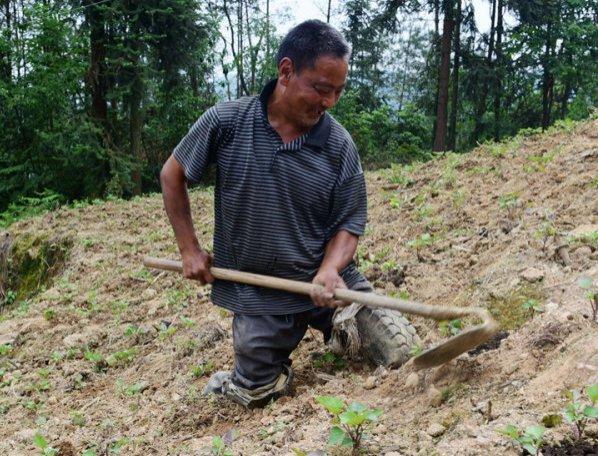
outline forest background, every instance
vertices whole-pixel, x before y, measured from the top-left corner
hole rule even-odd
[[[98,199],[128,197],[159,190],[158,173],[164,161],[201,113],[218,101],[257,93],[276,72],[274,57],[280,39],[294,23],[292,9],[282,14],[270,0],[94,0],[74,1],[36,0],[0,0],[0,227],[26,215],[65,204],[83,204]],[[477,144],[515,134],[520,129],[544,129],[558,120],[578,120],[590,116],[598,97],[598,2],[587,0],[352,0],[333,5],[329,0],[322,5],[318,19],[338,24],[352,47],[348,87],[332,114],[351,132],[367,169],[425,160],[445,151],[466,152]],[[486,30],[480,30],[475,18],[487,13]]]

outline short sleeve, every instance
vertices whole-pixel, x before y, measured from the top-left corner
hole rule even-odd
[[[194,184],[199,182],[208,165],[216,161],[216,152],[221,136],[220,120],[217,109],[215,105],[202,114],[179,144],[175,148],[173,154],[175,159],[180,163],[184,170],[185,176],[189,183]]]
[[[345,230],[353,234],[360,236],[364,233],[367,217],[367,195],[364,175],[356,148],[353,142],[349,140],[341,157],[340,167],[337,180],[333,190],[331,211],[327,225],[328,237],[329,239],[335,235],[339,230]]]

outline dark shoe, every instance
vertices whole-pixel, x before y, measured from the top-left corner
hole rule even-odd
[[[293,372],[290,366],[283,366],[283,371],[277,379],[269,384],[255,389],[250,390],[236,385],[231,381],[231,372],[220,371],[213,374],[204,388],[203,393],[205,395],[214,394],[223,395],[235,402],[248,408],[262,407],[268,404],[270,401],[289,394],[293,378]]]

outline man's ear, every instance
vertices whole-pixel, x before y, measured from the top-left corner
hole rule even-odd
[[[294,72],[294,65],[291,59],[285,56],[279,63],[278,68],[279,81],[283,86],[287,86]]]

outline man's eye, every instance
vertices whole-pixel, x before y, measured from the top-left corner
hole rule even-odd
[[[314,88],[319,94],[324,95],[329,94],[331,91],[329,89],[325,89],[319,86],[314,86]]]

